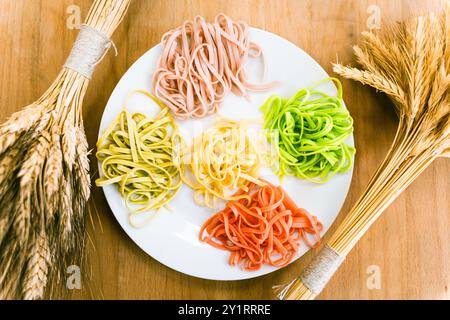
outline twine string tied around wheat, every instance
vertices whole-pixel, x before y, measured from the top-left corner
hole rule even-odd
[[[64,65],[65,68],[73,70],[91,80],[92,73],[94,72],[96,66],[104,57],[112,45],[117,56],[117,50],[112,40],[105,34],[95,29],[88,25],[84,24],[80,26],[80,31],[71,52]]]

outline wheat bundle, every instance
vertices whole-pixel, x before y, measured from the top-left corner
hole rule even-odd
[[[85,239],[85,214],[86,204],[90,195],[89,151],[83,125],[82,112],[82,103],[93,69],[106,53],[111,44],[110,37],[126,13],[130,0],[95,0],[89,12],[85,23],[82,28],[84,36],[80,34],[69,58],[55,81],[40,99],[15,114],[0,127],[0,299],[39,299],[45,296],[51,297],[51,290],[64,282],[65,269],[71,265],[80,265]]]
[[[376,35],[372,33],[363,33],[362,45],[353,48],[362,69],[347,67],[338,64],[334,65],[334,71],[344,77],[358,81],[386,94],[391,98],[399,119],[398,129],[393,143],[386,158],[379,167],[363,194],[321,251],[299,277],[286,286],[276,287],[279,299],[314,299],[321,291],[354,246],[380,215],[437,157],[450,157],[450,5],[446,5],[441,15],[430,14],[412,18],[389,28]]]

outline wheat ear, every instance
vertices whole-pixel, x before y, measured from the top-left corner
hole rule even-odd
[[[13,114],[0,128],[0,155],[4,152],[15,143],[20,135],[34,127],[36,123],[38,123],[42,117],[45,110],[44,106],[33,104]]]
[[[77,161],[76,159],[77,166],[80,170],[77,171],[79,175],[80,188],[82,192],[83,197],[85,201],[88,201],[90,197],[90,193],[91,181],[89,173],[90,166],[89,161],[89,157],[90,153],[86,137],[85,132],[82,126],[77,129],[75,134],[76,136],[76,141]]]
[[[35,300],[43,298],[44,292],[47,282],[49,267],[51,260],[50,250],[49,250],[47,237],[44,232],[41,231],[31,249],[24,277],[24,282],[22,294],[24,300]]]
[[[49,153],[44,172],[44,179],[46,202],[48,206],[49,213],[52,214],[54,209],[55,203],[54,197],[55,193],[59,190],[62,173],[62,161],[63,157],[61,147],[61,140],[59,132],[59,127],[55,126],[52,129]]]
[[[50,136],[48,132],[44,131],[41,136],[27,153],[22,166],[18,174],[20,181],[20,189],[19,200],[17,204],[16,214],[14,222],[15,230],[19,240],[22,244],[26,241],[30,226],[32,202],[32,194],[37,182],[39,176],[42,171],[48,152]]]
[[[72,245],[70,242],[70,235],[72,231],[72,217],[73,213],[72,200],[73,195],[72,194],[72,187],[69,175],[67,175],[61,179],[61,184],[60,203],[59,207],[60,213],[60,235],[62,238],[62,242],[66,248],[70,248]]]
[[[70,119],[67,120],[65,125],[64,132],[62,140],[62,149],[63,153],[64,161],[69,171],[72,171],[75,162],[76,152],[76,129],[74,125]]]
[[[405,103],[405,95],[402,89],[397,85],[391,81],[385,78],[379,76],[375,74],[364,70],[360,70],[356,68],[346,67],[340,64],[333,64],[333,71],[342,76],[346,78],[352,79],[361,83],[372,87],[387,94],[396,102],[400,104]]]

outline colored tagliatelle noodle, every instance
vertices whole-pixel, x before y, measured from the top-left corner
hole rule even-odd
[[[229,264],[233,266],[241,263],[243,268],[250,271],[258,270],[265,264],[277,267],[283,267],[290,263],[298,250],[302,239],[310,247],[314,248],[320,245],[320,232],[323,227],[316,217],[311,215],[304,209],[299,208],[281,187],[276,187],[265,180],[260,180],[261,187],[251,182],[247,191],[239,190],[234,197],[242,199],[229,201],[224,209],[207,220],[202,227],[199,236],[200,240],[220,249],[230,251]],[[312,235],[317,239],[314,243],[308,238],[308,234]]]
[[[257,178],[258,171],[262,162],[262,157],[257,142],[253,141],[248,134],[247,128],[245,122],[237,122],[229,119],[219,118],[213,127],[207,130],[202,134],[194,139],[193,144],[184,152],[184,161],[187,166],[186,174],[190,173],[194,177],[191,179],[184,174],[183,181],[195,190],[195,194],[194,199],[198,205],[214,208],[217,204],[217,199],[228,200],[238,199],[246,195],[233,195],[236,189],[248,190],[247,184],[252,183],[260,184]]]
[[[127,206],[130,211],[130,222],[134,227],[139,225],[132,219],[134,215],[158,209],[167,205],[176,194],[182,183],[180,175],[182,171],[181,163],[177,160],[177,129],[168,109],[152,96],[144,91],[137,91],[148,96],[158,103],[162,110],[153,120],[140,113],[131,114],[125,109],[104,133],[97,143],[97,159],[101,161],[102,175],[95,183],[100,187],[115,184],[124,198]]]
[[[336,79],[330,78],[321,81],[309,88],[300,90],[291,99],[284,99],[278,96],[271,96],[261,108],[264,115],[264,128],[267,132],[269,142],[277,147],[279,155],[279,168],[277,173],[282,177],[287,174],[318,183],[324,183],[328,181],[337,173],[345,172],[351,168],[355,152],[355,148],[346,144],[346,141],[353,132],[353,120],[343,103],[341,83]],[[313,88],[328,80],[335,81],[338,91],[336,96],[331,96]]]
[[[175,117],[184,119],[192,117],[199,118],[215,112],[226,96],[231,91],[240,96],[245,96],[248,91],[261,91],[270,88],[273,84],[259,86],[248,83],[244,69],[244,65],[249,58],[256,58],[262,55],[261,49],[249,40],[249,28],[246,23],[233,21],[224,14],[219,14],[212,23],[207,23],[202,17],[198,16],[192,21],[186,21],[178,28],[170,31],[162,37],[162,54],[157,68],[153,76],[153,91],[156,97],[168,106],[172,111]]]

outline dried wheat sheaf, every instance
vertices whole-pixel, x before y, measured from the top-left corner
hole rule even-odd
[[[85,217],[86,205],[90,195],[89,150],[83,126],[82,111],[82,103],[89,81],[86,77],[65,67],[52,85],[40,99],[12,116],[7,122],[0,126],[0,299],[40,299],[46,297],[53,297],[55,290],[65,284],[65,269],[72,264],[80,265],[85,242]],[[89,13],[85,24],[110,37],[122,19],[128,7],[130,0],[95,0]]]
[[[362,44],[353,48],[361,69],[335,64],[334,71],[344,77],[358,81],[388,95],[392,101],[399,118],[398,130],[388,154],[375,173],[363,194],[328,241],[327,246],[342,258],[346,256],[380,215],[437,157],[450,157],[450,3],[446,3],[440,15],[431,13],[412,18],[387,28],[376,34],[366,32],[362,34]],[[321,286],[327,282],[336,270],[325,270],[327,266],[322,264],[320,271],[313,262],[300,277],[285,286],[276,287],[278,296],[283,299],[314,299],[320,290],[313,291],[301,279],[319,279]]]

